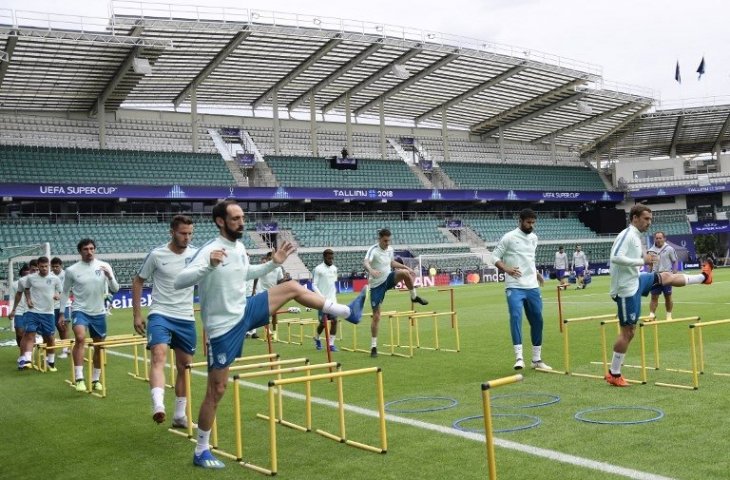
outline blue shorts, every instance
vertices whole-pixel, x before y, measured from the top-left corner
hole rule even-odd
[[[332,322],[336,322],[338,318],[329,314],[325,314],[322,310],[318,311],[318,318],[320,325],[324,325],[324,316],[327,315],[328,320]]]
[[[576,276],[579,277],[583,276],[585,271],[585,267],[575,267],[574,270]]]
[[[54,314],[46,314],[31,312],[27,312],[24,314],[25,328],[25,332],[34,332],[44,336],[51,336],[55,334],[54,319]]]
[[[395,287],[395,272],[392,270],[386,279],[386,281],[379,285],[370,289],[370,299],[371,307],[374,309],[378,308],[384,300],[386,292],[391,289]]]
[[[195,322],[193,321],[174,318],[155,313],[148,315],[147,336],[148,341],[147,348],[150,349],[156,345],[161,344],[168,345],[174,349],[179,349],[190,355],[194,355],[196,346],[196,335]]]
[[[233,328],[224,334],[208,340],[208,370],[226,368],[233,363],[236,358],[240,357],[243,351],[243,344],[246,332],[267,325],[269,321],[270,314],[268,304],[268,292],[265,291],[248,298],[243,317]]]
[[[70,307],[66,306],[64,310],[64,314],[65,322],[71,322],[71,316]],[[55,320],[57,323],[60,316],[60,314],[61,310],[59,309],[54,309],[54,314]]]
[[[656,285],[651,289],[651,294],[654,296],[658,296],[662,294],[662,292],[665,296],[669,296],[672,295],[672,286],[670,285],[658,286],[660,285]]]
[[[556,272],[556,279],[558,280],[562,280],[565,276],[566,269],[557,269]]]
[[[18,316],[17,313],[14,317],[14,328],[24,330],[25,328],[26,319],[25,314],[26,316],[27,312]]]
[[[618,308],[618,316],[620,325],[625,326],[636,325],[640,317],[641,309],[641,297],[649,295],[652,289],[657,283],[657,274],[653,273],[641,273],[639,276],[639,285],[635,294],[628,297],[612,297],[617,304]]]
[[[74,311],[72,314],[72,324],[75,328],[76,325],[87,327],[92,338],[105,338],[107,333],[106,316],[105,314],[93,315],[89,315],[81,311]]]

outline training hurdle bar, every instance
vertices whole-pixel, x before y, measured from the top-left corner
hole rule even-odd
[[[585,376],[589,378],[604,378],[596,375],[577,373],[571,371],[569,325],[572,323],[577,323],[595,321],[611,318],[615,318],[615,314],[605,314],[607,315],[589,316],[563,319],[562,322],[564,326],[562,330],[563,359],[564,369],[563,371],[557,370],[552,370],[536,369],[536,370],[547,373],[553,373],[580,376]]]
[[[269,467],[261,466],[243,459],[244,446],[240,395],[241,391],[240,384],[241,380],[261,377],[276,376],[280,379],[283,374],[287,374],[304,372],[307,376],[311,376],[312,370],[334,368],[341,368],[337,362],[320,364],[307,364],[299,366],[245,373],[237,373],[233,378],[233,417],[235,440],[235,453],[228,452],[217,446],[212,447],[213,452],[237,462],[242,466],[260,473],[272,476],[276,474],[276,463],[274,459]],[[308,432],[312,431],[311,392],[310,382],[306,382],[305,393],[305,425],[301,425],[282,419],[281,386],[277,387],[278,403],[275,399],[276,406],[273,410],[273,418],[267,415],[257,414],[257,418],[263,418],[271,423],[278,424],[303,432]],[[241,365],[238,370],[253,369],[252,365]],[[213,428],[217,438],[217,421]],[[269,458],[276,458],[276,453],[273,449],[274,454]]]
[[[693,359],[693,378],[695,389],[699,388],[699,374],[704,374],[705,370],[705,359],[702,329],[704,327],[719,325],[730,324],[730,319],[719,320],[701,323],[697,323],[689,325],[690,331],[691,351]],[[730,373],[717,372],[713,372],[713,375],[726,377],[730,375]],[[697,337],[699,337],[699,348],[697,348]],[[697,330],[697,334],[693,333]],[[699,356],[699,362],[697,359]]]
[[[458,353],[460,350],[460,341],[458,327],[458,320],[455,320],[455,312],[399,312],[388,316],[389,320],[391,343],[383,345],[391,348],[390,355],[400,356],[409,358],[413,357],[414,349],[440,351]],[[449,316],[451,320],[451,325],[454,330],[456,349],[442,348],[440,344],[438,318],[444,316]],[[434,341],[433,346],[421,346],[420,324],[419,320],[431,318],[433,322]],[[408,319],[408,344],[403,345],[401,341],[401,328],[400,319]],[[406,355],[395,352],[396,347],[408,349],[410,354]],[[413,335],[415,329],[415,345]],[[392,342],[395,336],[395,343]]]
[[[143,336],[136,339],[122,340],[115,340],[87,343],[87,350],[88,354],[86,359],[87,365],[87,374],[89,381],[87,384],[87,393],[100,398],[106,398],[107,394],[106,369],[106,349],[142,345],[146,344],[147,340]],[[92,374],[94,349],[100,348],[101,361],[100,364],[100,380],[102,388],[101,393],[97,393],[92,390],[93,386],[91,380]],[[73,361],[72,363],[72,368],[73,370]]]
[[[338,395],[339,436],[320,429],[315,430],[318,434],[341,443],[368,451],[383,454],[387,453],[387,437],[385,415],[384,392],[382,371],[378,366],[348,371],[342,371],[269,381],[268,387],[270,444],[271,464],[270,475],[276,475],[278,466],[276,437],[275,402],[275,388],[296,383],[304,383],[308,384],[313,381],[336,379]],[[343,383],[343,377],[369,374],[376,373],[376,393],[378,405],[380,440],[380,446],[374,446],[348,439],[346,433],[344,400]]]
[[[363,349],[358,347],[357,340],[357,334],[358,328],[362,323],[358,324],[352,324],[352,348],[342,346],[340,350],[352,352],[370,353],[370,349]],[[392,309],[392,311],[387,311],[381,312],[381,322],[384,316],[389,317],[400,313]],[[363,313],[363,317],[372,317],[373,313]],[[393,337],[393,332],[391,328],[391,345],[396,341]],[[411,314],[416,312],[411,310],[406,312],[400,312]]]
[[[567,318],[563,320],[563,351],[564,371],[554,370],[535,369],[545,373],[553,373],[569,375],[578,377],[591,378],[603,380],[608,372],[608,361],[606,329],[606,325],[618,322],[615,314],[600,315],[571,318]],[[602,362],[600,362],[603,366],[603,375],[575,372],[571,370],[570,347],[570,340],[569,327],[571,323],[578,323],[591,322],[593,321],[599,321]],[[627,382],[632,383],[642,384],[646,383],[646,379],[638,380],[625,378]],[[643,355],[643,346],[642,348],[642,357]]]
[[[257,362],[249,365],[254,365],[250,368],[263,368],[267,367],[272,368],[276,362],[280,362],[280,355],[276,353],[269,353],[264,354],[240,357],[236,358],[230,368],[238,366],[245,362]],[[193,368],[207,367],[207,361],[201,361],[187,364],[184,377],[186,388],[186,415],[188,419],[192,419],[192,397],[191,393],[192,373]],[[192,422],[189,422],[187,431],[182,431],[171,428],[167,430],[177,435],[184,436],[194,441]],[[217,430],[213,429],[212,436],[213,443],[217,445]],[[289,363],[304,362],[308,360],[305,358],[288,360]],[[259,360],[267,360],[268,362],[260,364]]]
[[[640,365],[635,365],[623,364],[624,367],[641,369],[641,383],[646,384],[648,381],[647,369],[660,370],[659,336],[658,332],[659,326],[673,324],[691,322],[698,322],[702,319],[698,316],[693,316],[661,321],[645,322],[650,317],[643,317],[638,324],[640,341]],[[653,351],[654,355],[654,366],[649,366],[647,360],[646,335],[644,329],[648,327],[653,327],[654,339]],[[608,355],[605,337],[605,332],[602,330],[603,354],[602,362],[604,366],[604,370],[607,375],[608,372]],[[655,382],[655,385],[672,387],[676,388],[693,389],[692,387],[681,385]],[[600,322],[603,330],[605,325],[616,324],[620,332],[620,328],[618,319],[613,319]],[[665,368],[666,371],[685,373],[692,373],[692,370],[669,368]]]
[[[145,339],[145,337],[133,334],[123,334],[105,337],[102,341],[109,344],[116,343],[134,343],[135,354],[136,353],[138,345],[142,344]],[[75,388],[75,377],[73,357],[73,353],[72,350],[69,354],[70,376],[65,382]],[[75,339],[68,339],[66,340],[57,341],[53,348],[45,346],[45,350],[41,353],[42,357],[46,355],[46,350],[63,348],[66,341],[71,348],[75,343]],[[102,363],[106,364],[107,361],[106,352],[102,349],[100,354],[101,356]],[[87,337],[85,340],[85,348],[87,348],[93,343],[93,339]],[[84,362],[88,361],[86,353],[84,355]],[[134,361],[136,366],[137,361],[135,357]]]
[[[641,343],[645,342],[644,328],[649,327],[653,327],[654,347],[654,366],[648,367],[644,362],[640,368],[652,368],[656,370],[660,370],[660,356],[658,328],[659,326],[669,324],[691,322],[692,323],[697,323],[701,322],[701,317],[697,316],[693,316],[689,317],[685,317],[668,320],[658,321],[647,321],[648,317],[642,318],[642,322],[639,322]],[[692,373],[692,370],[670,368],[666,368],[667,371],[674,371],[684,373]]]
[[[522,381],[524,377],[520,374],[492,380],[481,385],[482,394],[483,412],[485,435],[486,452],[489,476],[490,480],[496,480],[496,464],[494,448],[494,439],[492,423],[491,404],[490,391],[492,389]]]
[[[693,323],[689,325],[689,336],[691,364],[692,384],[690,385],[673,384],[656,382],[655,385],[664,387],[695,390],[699,389],[699,376],[705,372],[704,344],[702,330],[706,327],[719,325],[730,324],[730,319],[723,319],[714,321]],[[718,376],[730,376],[728,373],[712,373]],[[672,371],[687,372],[686,370],[675,369]],[[666,321],[659,323],[665,323]]]
[[[277,322],[277,326],[280,331],[282,325],[286,325],[287,329],[287,341],[283,340],[279,332],[278,338],[275,342],[282,343],[299,345],[303,345],[305,337],[304,330],[305,326],[311,325],[313,330],[313,336],[316,332],[316,328],[319,324],[319,319],[296,317],[294,318],[279,319]],[[292,325],[299,326],[299,333],[292,334]]]
[[[268,420],[270,424],[279,424],[303,432],[312,432],[312,417],[311,406],[312,402],[311,387],[311,382],[307,377],[320,377],[311,375],[312,370],[337,368],[336,372],[324,375],[336,375],[339,371],[340,365],[336,362],[332,362],[320,364],[309,364],[307,359],[301,359],[278,360],[265,363],[232,366],[229,371],[241,372],[269,367],[276,367],[296,363],[303,363],[305,365],[244,373],[236,373],[233,378],[233,415],[235,438],[235,454],[224,450],[218,445],[218,436],[217,421],[214,421],[211,434],[211,449],[215,453],[238,462],[242,466],[267,475],[276,475],[276,452],[275,442],[271,455],[271,467],[269,468],[243,460],[243,451],[244,447],[240,395],[240,380],[260,377],[275,376],[279,378],[270,382],[304,379],[299,383],[305,383],[305,417],[304,426],[283,419],[282,389],[280,385],[276,386],[278,401],[273,397],[274,407],[269,403],[269,415],[257,414],[258,418]],[[186,371],[186,381],[188,396],[188,401],[186,406],[188,418],[192,418],[190,391],[190,373],[194,365],[190,364]],[[172,429],[168,430],[175,434],[188,437],[191,441],[195,442],[192,431],[192,424],[189,425],[186,433]],[[282,379],[283,374],[299,373],[304,372],[307,376],[290,379]],[[244,357],[238,360],[249,360],[254,357]],[[273,401],[270,395],[269,402]],[[269,391],[274,392],[270,386]]]

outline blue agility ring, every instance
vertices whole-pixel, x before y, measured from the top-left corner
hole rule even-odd
[[[413,413],[423,413],[444,410],[452,408],[458,405],[458,401],[456,399],[448,397],[432,396],[433,397],[425,396],[413,397],[396,400],[385,403],[385,410],[390,413],[408,414]],[[410,409],[397,409],[391,408],[391,406],[409,402],[426,401],[431,401],[434,400],[440,401],[442,400],[446,402],[446,404],[434,407]]]
[[[561,396],[544,393],[517,393],[513,394],[508,394],[491,396],[492,406],[496,408],[534,408],[551,405],[559,402]],[[495,400],[507,398],[518,398],[521,397],[544,397],[548,399],[547,401],[522,405],[499,405]]]
[[[576,413],[574,417],[577,420],[588,423],[607,425],[631,425],[648,423],[660,420],[664,417],[664,412],[660,409],[651,407],[635,406],[612,406],[608,407],[602,407],[585,409]],[[648,419],[629,421],[613,421],[595,420],[585,417],[586,414],[604,411],[608,411],[611,410],[632,410],[647,411],[655,413],[656,416]]]
[[[531,423],[508,429],[494,429],[492,433],[506,433],[530,429],[536,427],[541,424],[541,419],[535,416],[523,414],[501,414],[493,413],[491,417],[519,417],[531,419]],[[475,433],[485,433],[484,429],[473,429],[462,426],[462,423],[472,420],[483,419],[484,415],[477,415],[462,418],[453,422],[452,427],[461,431]]]

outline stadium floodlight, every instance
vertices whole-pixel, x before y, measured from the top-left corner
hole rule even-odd
[[[133,71],[138,74],[147,75],[152,73],[152,69],[148,59],[144,58],[135,57],[133,60]]]
[[[592,114],[593,111],[592,108],[587,102],[583,101],[577,101],[576,103],[578,111],[581,113],[586,114]]]
[[[394,76],[398,78],[403,80],[408,79],[410,75],[409,72],[405,66],[401,64],[394,64],[391,70]]]

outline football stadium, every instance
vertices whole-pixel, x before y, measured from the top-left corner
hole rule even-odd
[[[311,14],[249,9],[114,0],[105,19],[0,8],[0,417],[6,442],[0,453],[0,479],[217,478],[439,479],[730,479],[723,408],[730,385],[730,312],[727,292],[730,239],[730,96],[676,105],[661,102],[655,90],[608,80],[598,64],[442,32]]]

